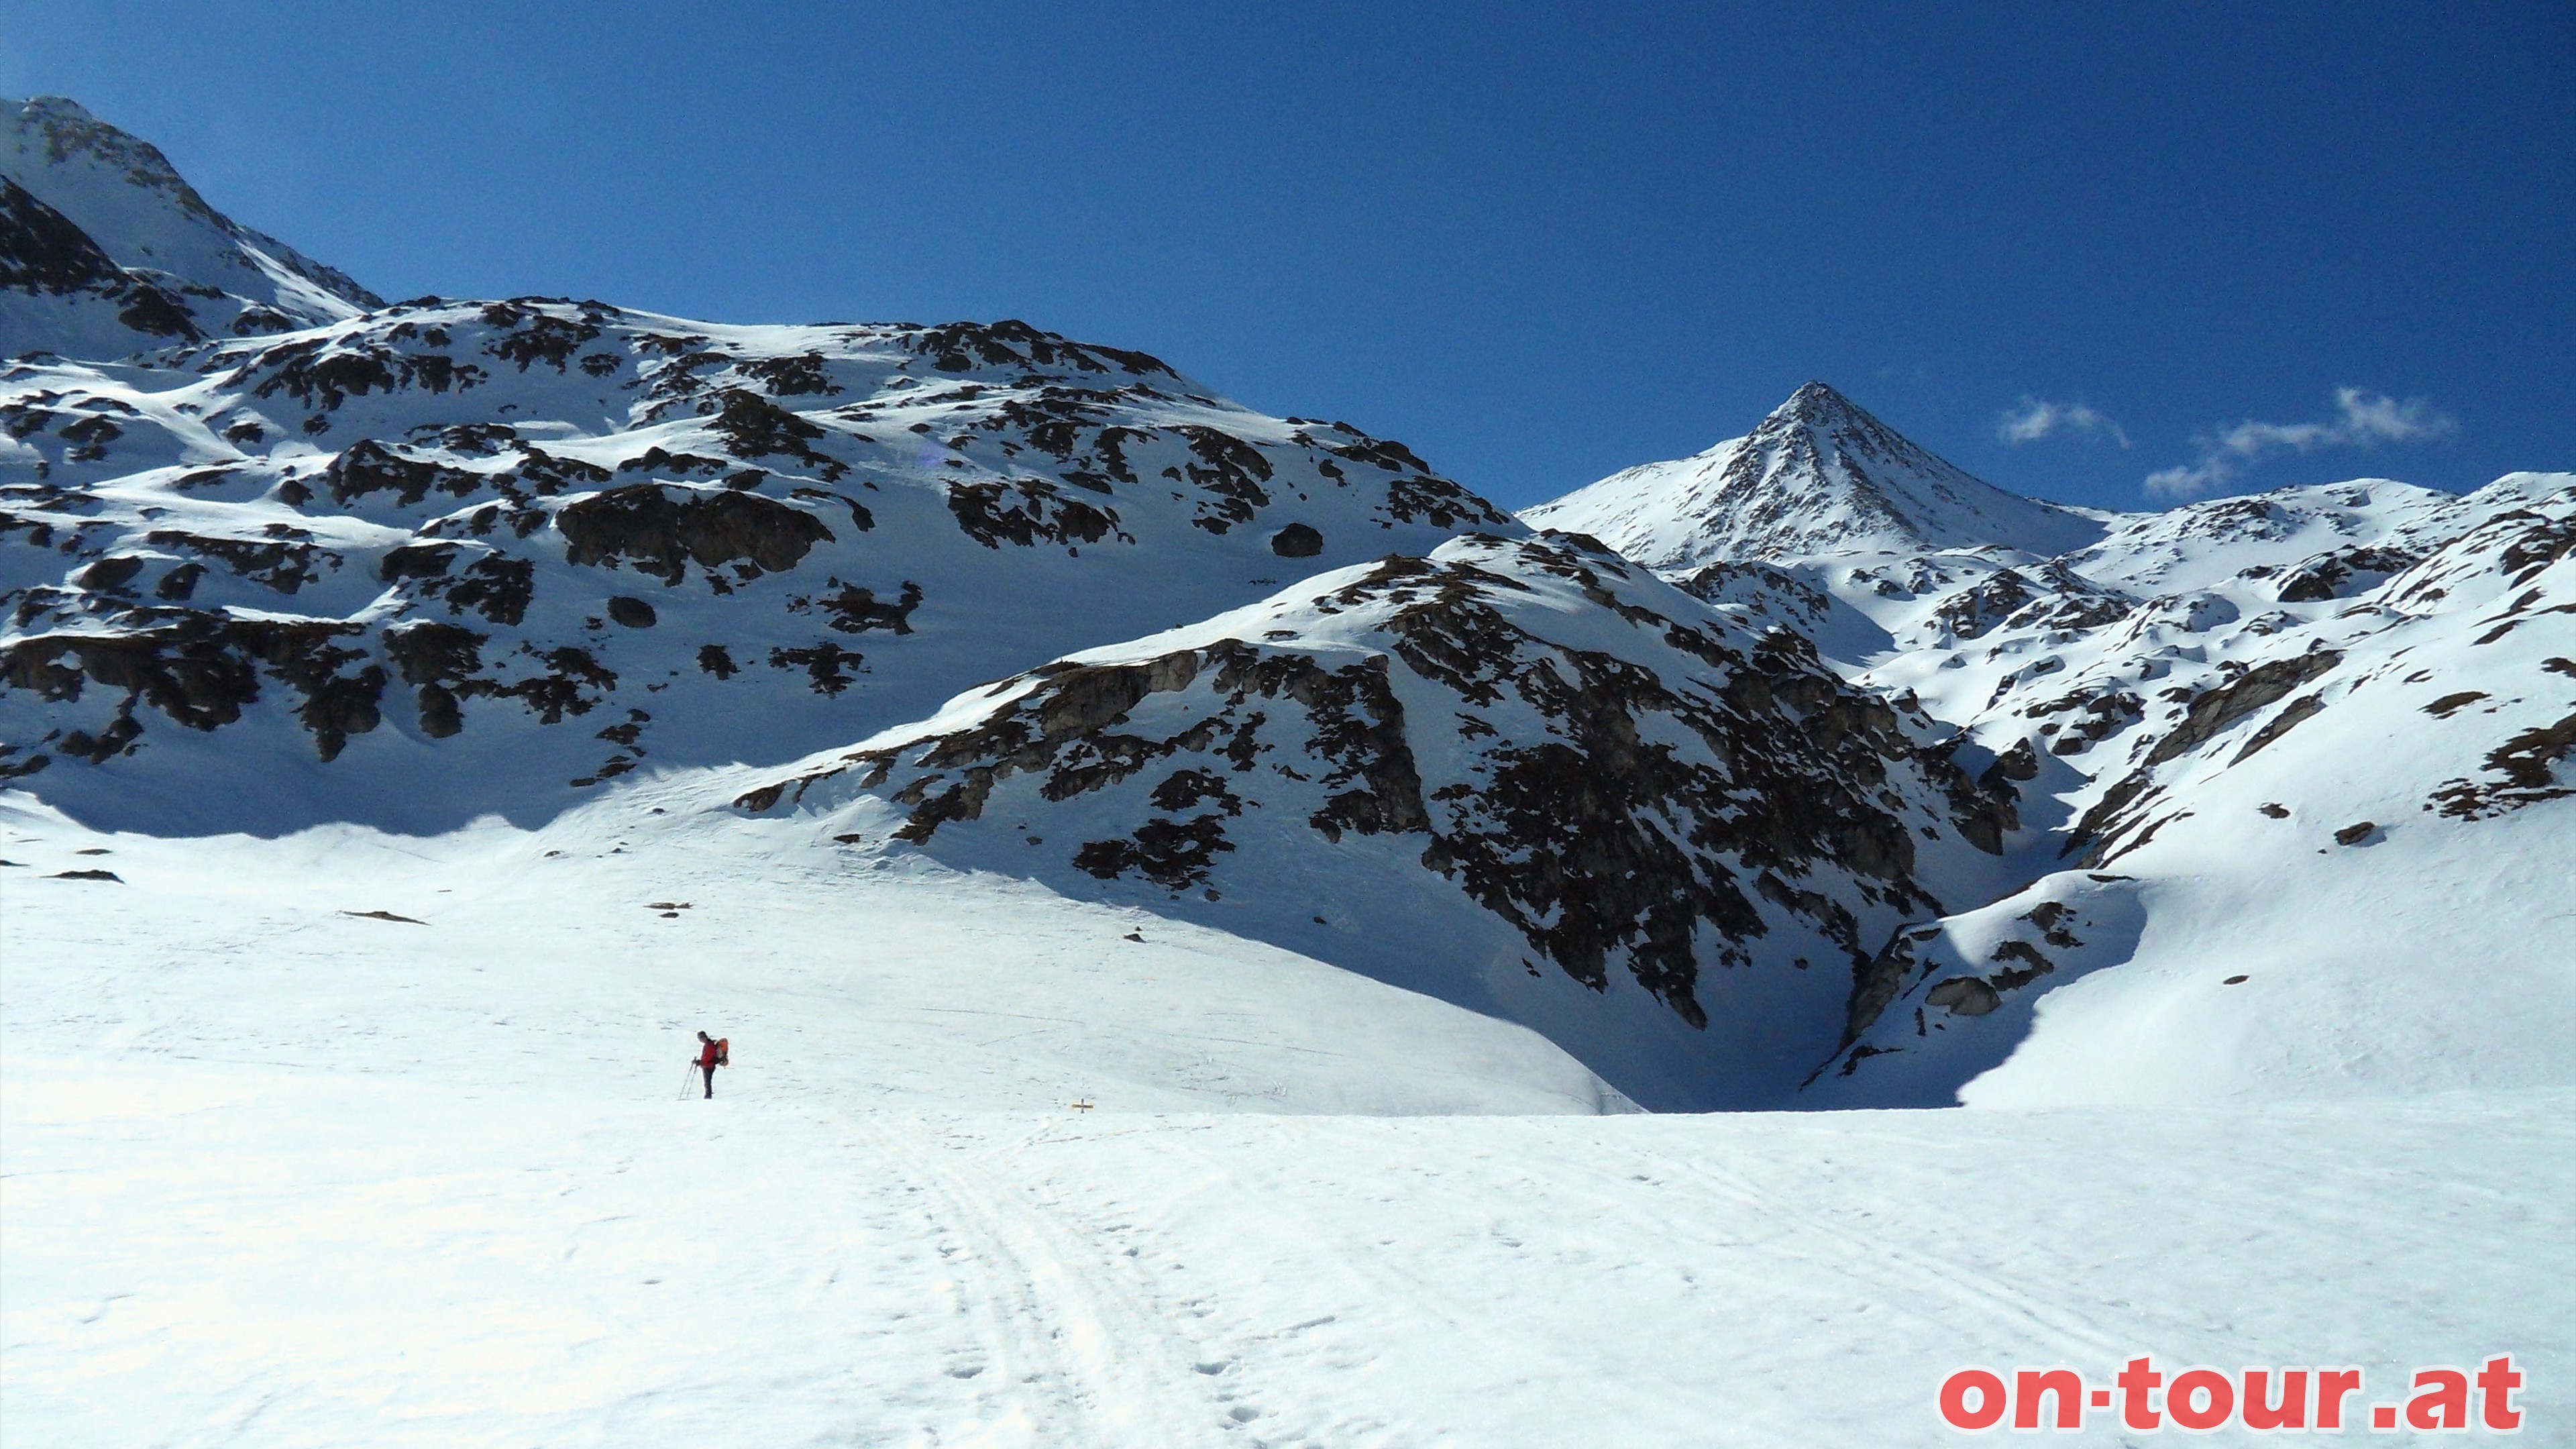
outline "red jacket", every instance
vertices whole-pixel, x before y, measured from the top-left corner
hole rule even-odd
[[[703,1043],[696,1063],[702,1068],[709,1068],[719,1064],[719,1046],[714,1040]]]

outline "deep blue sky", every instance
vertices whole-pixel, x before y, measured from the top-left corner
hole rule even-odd
[[[568,294],[725,321],[1002,318],[1147,351],[1264,411],[1350,419],[1513,506],[1741,432],[1807,377],[1827,378],[1915,439],[2010,489],[2134,508],[2157,470],[2197,469],[2181,486],[2236,490],[2371,474],[2464,489],[2509,469],[2576,467],[2576,4],[2098,5],[1603,8],[1074,6],[535,7],[167,6],[0,0],[0,94],[63,93],[161,146],[216,206],[352,273],[385,296]],[[2015,446],[1997,424],[2026,398],[2093,411]]]

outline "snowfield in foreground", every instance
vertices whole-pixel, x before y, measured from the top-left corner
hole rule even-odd
[[[2380,1384],[2412,1365],[2514,1350],[2533,1381],[2522,1401],[2541,1444],[2569,1420],[2570,1323],[2545,1285],[2576,1274],[2569,1095],[2160,1115],[2094,1111],[1447,1118],[830,1110],[741,1071],[714,1103],[601,1099],[538,1087],[86,1057],[8,1064],[13,1217],[10,1420],[35,1444],[423,1444],[1636,1445],[1941,1443],[1933,1392],[1952,1367],[2073,1364],[2097,1379],[2138,1351],[2175,1363],[2362,1363]]]
[[[0,977],[15,1030],[0,1066],[8,1250],[0,1326],[13,1443],[287,1445],[753,1443],[1073,1445],[1939,1443],[1932,1394],[1951,1367],[2067,1363],[2099,1376],[2139,1351],[2171,1363],[2363,1363],[2381,1384],[2412,1365],[2515,1352],[2540,1443],[2575,1410],[2576,1326],[2548,1285],[2576,1275],[2576,1092],[2554,1089],[2180,1109],[1598,1116],[1625,1104],[1534,1034],[1224,934],[930,865],[844,861],[787,826],[656,815],[649,784],[620,811],[421,839],[339,828],[274,841],[97,836],[15,796],[0,816]],[[703,1023],[736,1044],[714,1102],[676,1099],[690,1030]]]

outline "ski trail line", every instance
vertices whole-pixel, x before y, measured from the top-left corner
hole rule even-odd
[[[947,1143],[940,1127],[869,1118],[867,1124],[893,1167],[931,1199],[920,1208],[936,1232],[957,1239],[960,1251],[948,1259],[949,1282],[995,1357],[996,1390],[1036,1433],[1034,1443],[1111,1449],[1174,1449],[1213,1441],[1222,1423],[1204,1377],[1191,1371],[1137,1276],[1046,1209],[1026,1202],[1023,1184],[1012,1171],[1026,1144],[991,1154]]]

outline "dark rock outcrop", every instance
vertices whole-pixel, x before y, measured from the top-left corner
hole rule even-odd
[[[1291,523],[1273,534],[1270,545],[1273,553],[1284,558],[1310,558],[1322,553],[1324,541],[1319,531],[1304,523]]]
[[[671,586],[680,584],[691,562],[708,571],[729,566],[745,577],[793,570],[815,544],[835,537],[822,521],[799,507],[757,494],[726,491],[706,492],[655,484],[637,484],[605,491],[568,503],[555,514],[555,524],[568,542],[567,560],[577,565],[614,567],[622,562]]]

